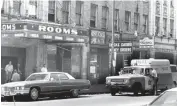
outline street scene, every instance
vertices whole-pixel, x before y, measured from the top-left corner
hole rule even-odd
[[[76,0],[1,0],[1,90],[1,105],[6,106],[28,106],[32,105],[37,106],[41,105],[46,106],[50,105],[55,106],[61,105],[68,106],[121,106],[176,106],[177,102],[177,0],[98,0],[94,1]]]

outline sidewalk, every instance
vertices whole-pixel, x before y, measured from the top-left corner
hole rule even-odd
[[[105,93],[109,93],[109,89],[106,88],[105,84],[94,84],[96,85],[91,85],[90,89],[89,90],[85,90],[80,92],[82,94],[92,94]]]

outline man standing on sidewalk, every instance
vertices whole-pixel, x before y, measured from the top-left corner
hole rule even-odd
[[[10,82],[11,80],[13,70],[13,66],[11,61],[9,61],[9,65],[8,63],[5,68],[6,76],[6,82]]]
[[[41,72],[48,72],[45,64],[44,63],[42,69],[41,67]]]
[[[157,86],[158,78],[157,73],[155,69],[153,69],[151,73],[151,75],[154,81],[155,86],[155,90],[154,94],[157,95]]]

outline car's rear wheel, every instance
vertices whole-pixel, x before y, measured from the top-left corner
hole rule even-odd
[[[39,89],[35,88],[31,88],[30,93],[29,95],[31,100],[35,101],[38,100],[39,96],[39,91],[40,93]]]
[[[74,89],[72,90],[71,91],[71,97],[76,98],[79,96],[79,90],[78,89]]]

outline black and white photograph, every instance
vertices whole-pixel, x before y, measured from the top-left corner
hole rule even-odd
[[[177,106],[177,0],[0,0],[1,12],[1,45],[0,49],[1,57],[1,106]]]

